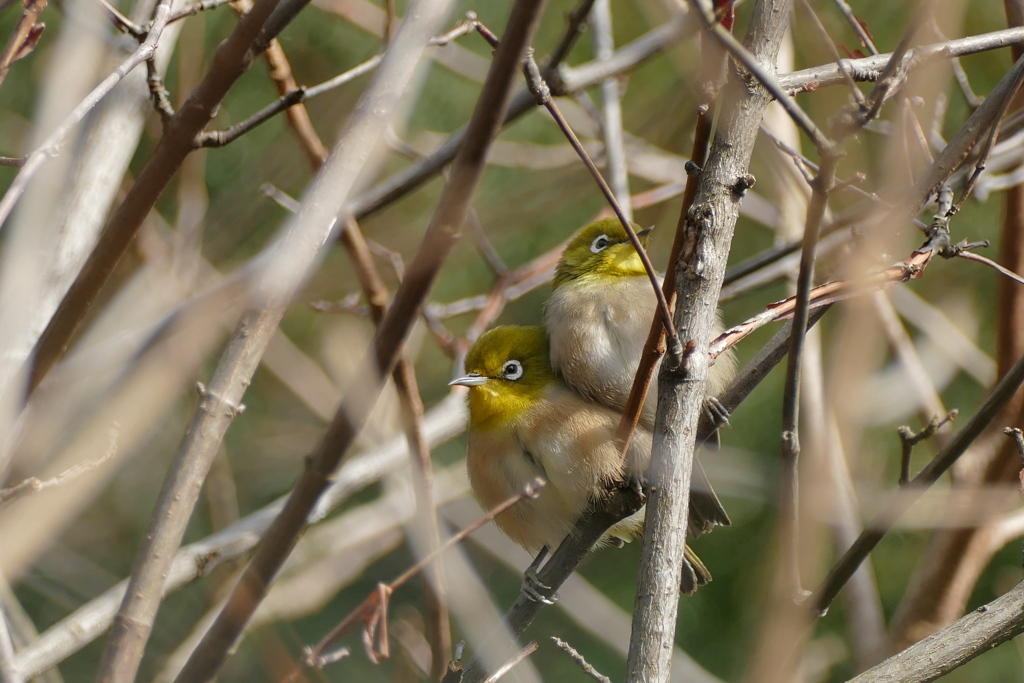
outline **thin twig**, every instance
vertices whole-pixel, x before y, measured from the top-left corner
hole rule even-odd
[[[157,147],[132,186],[110,218],[91,253],[37,342],[32,355],[32,366],[27,393],[31,394],[64,352],[72,337],[100,291],[131,244],[141,225],[185,159],[195,148],[195,138],[213,117],[228,90],[251,64],[253,47],[274,37],[301,8],[307,0],[257,0],[252,10],[239,21],[232,33],[218,48],[211,62],[216,67],[209,70],[171,122],[166,125]],[[285,3],[277,12],[273,12],[281,3]],[[273,26],[266,25],[273,17]]]
[[[843,62],[834,43],[828,33],[817,14],[811,6],[809,0],[802,0],[802,4],[811,17],[815,28],[822,38],[844,80],[849,87],[852,97],[858,106],[863,106],[865,103],[865,98],[863,94],[856,84],[847,67]]]
[[[827,205],[828,198],[834,187],[838,156],[830,152],[831,144],[829,149],[820,149],[822,156],[821,170],[815,179],[812,196],[807,211],[799,271],[796,282],[796,291],[793,315],[794,327],[787,363],[783,399],[781,456],[783,467],[781,479],[780,512],[784,561],[790,594],[798,595],[802,590],[799,568],[798,464],[800,451],[799,432],[799,407],[800,371],[808,317],[810,308],[814,265],[821,224]]]
[[[224,661],[303,530],[310,510],[315,506],[360,429],[382,389],[382,380],[390,371],[439,270],[455,242],[483,170],[486,149],[497,133],[508,107],[508,93],[525,50],[536,27],[543,0],[518,0],[511,13],[509,23],[467,131],[467,143],[452,169],[452,182],[447,186],[422,243],[376,335],[368,361],[362,366],[365,376],[353,384],[358,388],[347,394],[320,443],[306,461],[306,467],[280,515],[275,520],[225,606],[180,673],[178,681],[206,681],[213,677]],[[434,15],[417,26],[410,11],[390,49],[395,50],[409,31],[419,51],[426,45],[429,33],[418,44],[416,31],[433,30]],[[377,77],[385,81],[397,79],[398,75],[379,71]],[[411,67],[396,60],[390,64],[411,72]],[[438,14],[446,3],[435,3],[431,10]],[[392,82],[388,90],[400,93]]]
[[[38,21],[41,14],[48,4],[47,0],[23,0],[23,6],[22,13],[3,51],[0,55],[0,85],[4,81],[12,63],[24,57],[33,50],[44,30],[44,25]]]
[[[199,12],[211,10],[234,1],[235,0],[204,0],[204,1],[192,4],[179,10],[171,15],[168,23],[172,23],[199,13]]]
[[[952,410],[943,419],[935,415],[920,432],[914,433],[908,425],[900,426],[897,430],[901,443],[901,469],[898,484],[902,487],[910,483],[910,471],[912,451],[915,445],[926,439],[931,438],[941,427],[955,419],[958,414],[958,410]]]
[[[495,673],[486,679],[483,683],[497,683],[504,675],[538,649],[538,643],[535,641],[531,641],[515,656],[495,671]]]
[[[110,445],[107,451],[99,458],[77,464],[51,478],[41,480],[37,477],[30,477],[15,485],[0,489],[0,509],[26,495],[55,487],[98,468],[111,459],[117,452],[117,440],[119,428],[116,424],[111,427],[110,434]]]
[[[778,82],[734,36],[712,18],[705,14],[701,3],[692,3],[697,9],[696,13],[703,23],[705,30],[716,38],[721,44],[762,86],[766,88],[786,111],[800,129],[810,137],[813,144],[820,150],[828,149],[832,144],[828,137],[823,134],[812,120]]]
[[[965,38],[919,46],[907,52],[904,59],[909,62],[910,69],[917,69],[934,61],[984,52],[1024,43],[1024,28],[1010,28]],[[809,89],[843,84],[844,80],[837,66],[831,63],[780,75],[777,80],[780,87],[792,95]],[[855,80],[865,82],[878,81],[885,66],[890,62],[892,54],[880,54],[859,59],[843,60]]]
[[[937,680],[973,659],[1024,632],[1024,583],[1020,583],[1006,594],[974,610],[957,621],[850,680],[849,683],[876,683],[882,681],[899,681],[903,683],[925,683]]]
[[[140,41],[146,39],[147,30],[136,24],[123,14],[107,0],[97,0],[103,10],[117,29],[132,36]]]
[[[832,0],[846,19],[848,24],[854,29],[862,43],[872,54],[878,54],[878,50],[875,46],[872,38],[860,20],[854,15],[852,10],[848,3],[844,0]]]
[[[306,107],[300,103],[296,103],[286,109],[285,114],[288,123],[311,167],[314,171],[318,170],[328,155],[328,150],[319,137],[313,125]],[[287,57],[279,40],[272,39],[263,54],[269,68],[269,76],[274,83],[279,95],[284,96],[298,87]],[[230,5],[237,14],[242,15],[251,9],[252,0],[236,0]]]
[[[155,11],[153,25],[145,41],[109,75],[105,78],[73,109],[39,147],[27,156],[17,175],[0,202],[0,229],[4,224],[33,177],[48,159],[57,156],[60,152],[63,141],[73,128],[122,80],[136,67],[152,58],[156,50],[158,40],[167,23],[169,14],[170,0],[160,0]]]
[[[528,55],[524,70],[526,74],[528,86],[539,104],[545,107],[579,156],[596,182],[621,223],[643,264],[656,296],[660,313],[667,331],[667,340],[668,352],[676,359],[681,358],[683,348],[671,323],[672,316],[657,274],[643,245],[611,189],[571,128],[553,99],[531,52]]]
[[[335,218],[369,160],[379,138],[399,104],[405,86],[446,3],[440,3],[423,12],[418,21],[406,22],[408,29],[394,45],[392,55],[362,97],[338,143],[332,162],[327,165],[293,222],[295,228],[285,231],[288,237],[267,247],[271,255],[258,278],[262,288],[253,296],[221,358],[208,387],[200,385],[200,400],[163,486],[147,532],[140,547],[126,597],[114,625],[100,669],[101,680],[123,680],[135,675],[160,602],[162,580],[184,533],[202,483],[230,424],[242,408],[242,398],[286,309],[335,231]],[[183,670],[184,680],[201,680],[214,672],[190,673],[188,664]],[[239,22],[240,26],[257,12],[258,4]]]
[[[432,460],[423,428],[424,406],[418,389],[414,367],[408,353],[403,351],[392,374],[399,398],[413,467],[418,525],[426,537],[426,551],[432,554],[440,546],[440,534],[437,516]],[[425,600],[428,619],[427,632],[432,654],[431,678],[438,679],[443,676],[447,657],[451,648],[451,635],[443,574],[438,566],[433,576],[425,577]],[[388,290],[372,259],[368,245],[357,222],[350,218],[341,239],[348,249],[365,295],[370,305],[371,317],[375,325],[380,325],[387,310]]]
[[[611,679],[597,671],[581,654],[570,645],[556,636],[550,637],[557,647],[563,651],[578,664],[583,671],[585,673],[595,680],[601,683],[612,683]]]
[[[500,503],[475,521],[452,536],[390,582],[378,585],[374,592],[358,607],[349,614],[314,646],[305,648],[308,656],[300,660],[285,679],[285,683],[290,683],[296,680],[309,661],[317,661],[324,651],[343,637],[362,621],[371,629],[386,623],[387,600],[392,593],[413,578],[440,557],[446,551],[460,543],[477,530],[517,504],[527,498],[536,498],[540,491],[547,484],[541,479],[537,478],[527,484],[522,491]],[[368,653],[373,657],[381,656],[382,652],[378,650]],[[374,634],[370,632],[369,637],[373,640]]]
[[[823,583],[807,602],[820,614],[824,614],[840,590],[863,560],[893,526],[905,510],[923,494],[943,473],[949,469],[1003,408],[1024,381],[1024,357],[1022,357],[999,382],[986,401],[967,423],[916,477],[875,518],[831,570]]]
[[[1019,71],[1016,75],[1007,92],[1000,102],[988,135],[982,147],[974,170],[968,179],[965,187],[959,200],[950,211],[953,213],[957,213],[971,193],[978,179],[985,168],[985,164],[999,134],[1000,128],[999,124],[1024,80],[1024,71]]]

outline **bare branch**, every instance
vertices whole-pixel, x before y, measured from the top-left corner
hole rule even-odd
[[[4,224],[31,180],[47,160],[59,154],[61,150],[61,144],[70,131],[122,80],[136,67],[152,58],[157,48],[157,42],[167,22],[170,9],[170,0],[160,0],[155,12],[153,25],[145,41],[107,77],[91,91],[87,97],[73,109],[61,123],[44,141],[39,147],[27,156],[17,175],[0,201],[0,228]]]
[[[850,680],[849,683],[925,683],[938,679],[977,657],[1024,632],[1024,582],[999,598],[980,607],[944,629],[915,644],[887,660]]]
[[[467,132],[467,142],[453,167],[452,178],[433,217],[422,246],[412,263],[375,337],[373,351],[364,366],[366,377],[353,385],[359,388],[347,395],[319,445],[308,458],[306,468],[279,517],[275,520],[224,608],[179,675],[178,681],[206,681],[214,676],[263,597],[285,558],[306,526],[306,518],[330,482],[331,475],[346,454],[381,390],[383,377],[392,370],[402,346],[440,268],[458,236],[482,172],[486,148],[495,137],[508,107],[508,91],[535,28],[543,2],[539,0],[518,0]],[[432,14],[416,15],[411,9],[389,51],[395,51],[409,33],[412,44],[422,51],[444,7],[434,6]],[[377,78],[397,80],[399,74],[384,73],[383,66]],[[395,67],[412,71],[404,61],[396,58]],[[415,38],[426,28],[421,40]],[[399,89],[389,86],[392,93]]]

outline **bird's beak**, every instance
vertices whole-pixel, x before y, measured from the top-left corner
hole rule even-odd
[[[640,239],[646,239],[653,231],[655,226],[651,226],[638,232],[637,234]]]
[[[470,373],[468,374],[450,381],[449,386],[456,386],[454,385],[470,387],[483,385],[489,381],[489,378],[476,373]]]

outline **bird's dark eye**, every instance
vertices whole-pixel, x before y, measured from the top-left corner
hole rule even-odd
[[[595,238],[590,247],[592,253],[596,254],[602,251],[610,245],[610,241],[607,235],[601,235]]]
[[[523,374],[523,368],[521,363],[516,360],[509,360],[504,365],[502,369],[502,376],[508,380],[517,380],[521,378]]]

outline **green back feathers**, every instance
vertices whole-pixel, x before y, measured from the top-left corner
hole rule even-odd
[[[549,343],[543,327],[507,325],[494,328],[482,335],[468,352],[465,362],[465,371],[489,378],[488,382],[470,389],[470,418],[474,428],[493,429],[508,425],[542,398],[547,387],[557,381],[549,360]]]
[[[643,263],[633,247],[625,230],[617,218],[607,218],[595,222],[585,227],[567,246],[557,266],[554,282],[555,288],[574,280],[594,280],[602,278],[631,277],[645,275]],[[635,229],[640,232],[639,226],[633,225]]]

